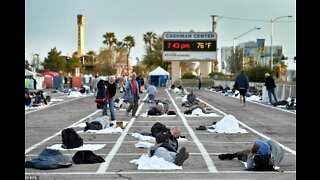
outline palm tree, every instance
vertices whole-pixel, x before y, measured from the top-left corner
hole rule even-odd
[[[93,64],[95,60],[96,54],[95,52],[91,50],[92,51],[86,52],[88,53],[86,55],[92,58],[90,58],[91,60],[91,64]]]
[[[105,40],[104,39],[103,44],[106,44],[109,48],[110,50],[111,48],[111,47],[117,43],[117,40],[115,36],[115,33],[111,32],[106,32],[103,36],[103,37]]]
[[[147,32],[147,33],[143,35],[143,39],[146,45],[149,45],[149,49],[151,53],[152,49],[152,45],[156,42],[156,33],[155,33],[151,31],[152,32]]]
[[[124,47],[127,48],[128,51],[127,56],[127,73],[129,73],[129,59],[130,51],[132,47],[135,47],[135,40],[133,36],[128,35],[128,36],[125,37],[123,41]]]

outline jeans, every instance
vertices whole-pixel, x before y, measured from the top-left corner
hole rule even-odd
[[[115,120],[114,105],[114,101],[112,96],[109,100],[109,103],[108,101],[111,116],[111,120]],[[106,116],[108,115],[107,110],[107,104],[108,103],[104,102],[102,116]]]
[[[138,108],[139,97],[135,95],[134,96],[134,100],[133,101],[129,101],[129,105],[130,104],[127,110],[126,111],[126,112],[130,112],[132,108],[132,116],[135,116],[136,112]]]
[[[269,89],[268,92],[269,102],[272,103],[272,97],[270,96],[274,96],[273,97],[276,103],[277,101],[277,100],[275,92],[275,88],[271,88],[273,89]]]
[[[165,148],[163,147],[159,147],[155,150],[154,155],[155,155],[159,158],[162,158],[167,161],[174,163],[174,162],[176,158],[176,154],[178,153],[169,151]]]

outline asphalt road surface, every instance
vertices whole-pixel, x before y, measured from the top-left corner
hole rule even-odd
[[[106,144],[103,148],[93,152],[105,159],[105,163],[89,164],[73,164],[68,168],[64,168],[49,170],[41,170],[30,168],[25,169],[25,179],[37,178],[41,180],[49,179],[60,180],[116,179],[245,179],[269,179],[271,176],[273,180],[284,179],[296,179],[296,112],[287,110],[256,102],[248,102],[245,108],[240,107],[239,99],[212,92],[204,88],[199,91],[196,87],[187,89],[193,89],[196,97],[206,103],[209,108],[220,116],[216,117],[186,117],[182,115],[186,108],[181,107],[181,95],[177,93],[171,93],[164,88],[158,88],[156,99],[170,101],[169,109],[178,113],[173,117],[142,117],[141,114],[146,113],[149,107],[155,104],[141,102],[138,109],[138,118],[125,117],[124,111],[116,110],[116,120],[129,121],[122,133],[103,134],[89,133],[79,133],[85,144]],[[47,147],[62,143],[61,130],[71,127],[78,131],[84,129],[76,125],[88,121],[90,117],[94,118],[101,116],[102,111],[97,109],[92,94],[80,97],[67,97],[67,94],[59,93],[52,93],[46,90],[52,99],[52,103],[45,107],[36,109],[26,109],[25,114],[25,161],[35,158]],[[129,162],[148,152],[145,148],[137,148],[133,146],[140,141],[131,135],[135,130],[149,132],[152,125],[158,121],[170,127],[176,126],[182,129],[182,134],[187,140],[179,143],[179,148],[185,146],[190,154],[189,158],[184,162],[182,170],[138,170],[136,165]],[[223,161],[218,159],[218,154],[238,151],[252,146],[252,142],[256,139],[266,140],[271,138],[281,144],[285,151],[285,155],[281,167],[281,172],[256,172],[244,170],[244,164],[236,159]],[[213,122],[218,122],[227,114],[233,115],[239,122],[240,127],[246,129],[249,133],[224,134],[220,133],[211,133],[205,130],[195,130],[201,125],[210,127]],[[71,159],[75,153],[75,150],[60,151]],[[142,93],[141,100],[146,97],[146,93]],[[120,96],[118,91],[116,97]]]

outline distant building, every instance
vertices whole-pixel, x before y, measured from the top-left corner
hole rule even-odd
[[[259,56],[257,42],[253,41],[248,41],[250,42],[239,43],[237,47],[236,45],[236,50],[239,50],[238,54],[241,54],[243,58],[243,62],[245,67],[246,67],[258,64],[266,65],[270,65],[271,53],[270,54],[271,51],[270,46],[265,46],[263,52],[261,56]],[[221,58],[219,62],[220,68],[219,67],[221,73],[227,74],[231,74],[231,66],[232,60],[233,48],[232,46],[230,47],[221,47]],[[284,54],[282,46],[273,46],[273,57],[276,58],[281,59],[282,55]]]

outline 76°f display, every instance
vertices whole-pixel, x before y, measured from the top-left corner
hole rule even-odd
[[[163,46],[164,44],[163,50],[166,51],[216,51],[216,41],[214,40],[174,40],[164,40]]]

